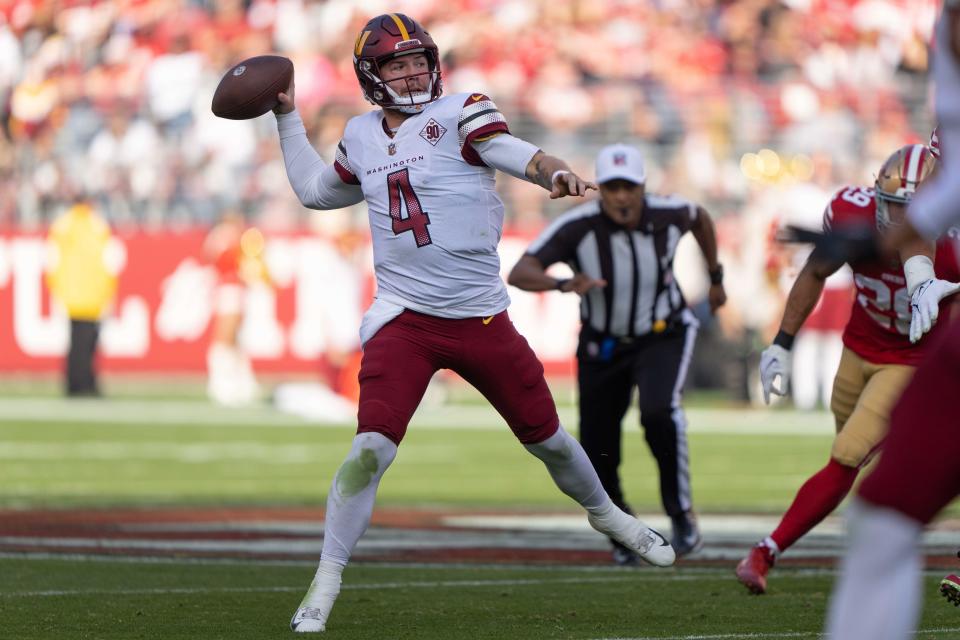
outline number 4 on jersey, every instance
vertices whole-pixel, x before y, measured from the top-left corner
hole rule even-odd
[[[418,248],[431,244],[432,241],[427,227],[430,223],[428,214],[422,210],[421,204],[410,183],[408,168],[401,169],[387,175],[390,215],[392,219],[392,229],[395,235],[408,231],[413,231],[416,243]],[[407,210],[407,218],[402,217],[401,198]]]

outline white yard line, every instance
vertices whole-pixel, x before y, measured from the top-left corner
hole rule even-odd
[[[757,640],[787,638],[811,637],[811,632],[775,632],[771,633],[744,633],[699,635],[665,636],[622,637],[606,638],[599,638],[593,640],[718,640],[753,639]],[[960,631],[960,627],[917,629],[914,633],[925,635],[943,635],[952,634]],[[816,634],[816,638],[829,638],[829,634]]]
[[[167,400],[160,401],[112,399],[104,400],[67,400],[60,398],[0,398],[0,430],[7,423],[59,422],[122,425],[159,425],[180,426],[191,425],[236,427],[245,426],[321,427],[337,426],[313,422],[277,411],[268,405],[240,410],[218,407],[203,401]],[[690,433],[714,433],[821,436],[833,434],[833,420],[828,412],[773,411],[760,409],[711,409],[694,408],[686,410]],[[506,430],[506,426],[490,406],[480,404],[464,405],[422,406],[412,420],[412,428],[468,429],[473,430]],[[576,407],[564,406],[558,408],[562,423],[576,425]],[[639,418],[633,409],[625,419],[628,424],[636,424]]]
[[[516,586],[534,586],[554,584],[578,584],[589,583],[602,584],[632,582],[673,582],[704,581],[704,575],[657,574],[625,571],[619,576],[580,576],[561,578],[426,581],[385,582],[357,584],[343,584],[341,590],[375,590],[436,589]],[[81,596],[92,595],[169,595],[215,593],[247,593],[301,591],[304,585],[295,586],[247,587],[212,587],[129,589],[79,589],[0,592],[0,598]],[[729,580],[725,572],[724,576],[717,575],[716,579]]]
[[[398,581],[354,584],[344,583],[341,589],[364,591],[376,590],[441,589],[516,586],[534,586],[554,584],[576,584],[591,583],[598,584],[652,582],[683,582],[711,580],[731,581],[730,570],[725,569],[684,570],[683,574],[660,571],[612,570],[621,575],[599,576],[578,576],[551,578],[469,580],[430,580]],[[218,593],[249,593],[301,591],[304,585],[291,586],[155,588],[143,589],[60,589],[0,592],[0,598],[82,596],[91,595],[168,595]],[[836,571],[829,569],[806,569],[797,571],[781,572],[784,577],[807,579],[835,575]],[[422,568],[433,570],[450,569],[446,567],[428,565]],[[562,571],[579,572],[579,567],[564,567]],[[507,569],[512,567],[488,566],[485,569]],[[928,571],[924,574],[941,576],[942,572]],[[606,640],[647,640],[634,638],[612,639]],[[398,566],[399,570],[410,570],[409,566]],[[540,568],[527,566],[525,570],[537,570]],[[596,570],[585,568],[584,573],[590,573]],[[715,636],[722,639],[729,636]]]

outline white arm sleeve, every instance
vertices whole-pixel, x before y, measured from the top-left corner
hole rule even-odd
[[[930,184],[917,191],[909,206],[907,214],[911,223],[918,232],[928,240],[934,240],[947,230],[950,226],[960,224],[960,167],[960,153],[950,153],[950,145],[960,145],[960,123],[940,122],[939,131],[941,146],[944,150],[942,163]]]
[[[277,114],[278,131],[288,179],[294,191],[303,205],[308,208],[326,210],[343,208],[358,203],[364,199],[361,187],[343,182],[333,165],[327,165],[312,146],[307,138],[305,129],[298,111],[285,114]]]
[[[474,148],[485,164],[517,178],[528,180],[525,173],[530,160],[540,149],[532,144],[507,133],[501,133],[483,141],[477,140],[472,143]]]

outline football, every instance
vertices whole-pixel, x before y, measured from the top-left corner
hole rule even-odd
[[[294,70],[293,63],[286,57],[271,55],[264,55],[247,59],[233,66],[223,77],[217,87],[212,100],[211,109],[216,116],[227,119],[240,120],[255,118],[273,109],[278,103],[277,94],[286,91],[292,81]]]

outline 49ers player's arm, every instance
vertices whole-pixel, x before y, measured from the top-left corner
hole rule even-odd
[[[779,331],[772,344],[762,352],[760,360],[760,376],[765,402],[769,403],[770,394],[787,395],[791,369],[791,351],[795,336],[814,308],[823,290],[826,279],[844,264],[827,258],[815,249],[808,259],[789,292]],[[779,385],[774,384],[779,377]]]
[[[792,347],[792,339],[800,329],[814,308],[823,290],[826,279],[842,267],[843,263],[827,260],[815,251],[809,257],[789,292],[780,326],[780,334],[785,334],[790,337],[789,342]]]

